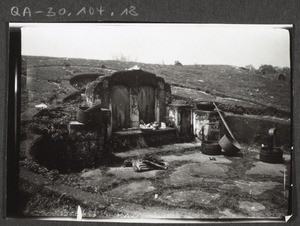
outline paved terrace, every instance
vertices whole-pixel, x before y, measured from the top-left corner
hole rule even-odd
[[[222,155],[214,156],[205,155],[200,152],[200,143],[183,143],[163,146],[159,148],[138,149],[123,153],[115,154],[124,159],[132,160],[146,153],[155,153],[168,163],[168,170],[153,170],[145,172],[135,172],[132,167],[103,167],[95,169],[87,169],[79,173],[74,173],[67,175],[62,175],[51,181],[42,174],[38,174],[21,167],[21,180],[27,191],[34,187],[39,187],[40,194],[33,194],[37,196],[46,194],[51,196],[58,203],[64,203],[69,199],[69,205],[62,204],[54,208],[45,210],[41,208],[32,212],[31,207],[34,203],[34,197],[24,209],[24,214],[28,216],[43,216],[46,210],[46,216],[67,216],[75,217],[78,204],[82,207],[83,217],[110,218],[183,218],[203,219],[214,218],[280,218],[287,215],[288,206],[289,186],[290,153],[284,151],[284,162],[280,164],[270,164],[259,161],[259,147],[255,146],[242,145],[241,155],[234,157],[226,157]]]

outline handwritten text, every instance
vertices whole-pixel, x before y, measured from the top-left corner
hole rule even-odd
[[[70,10],[65,8],[61,8],[47,7],[46,9],[40,10],[35,10],[31,8],[27,7],[24,7],[12,6],[10,12],[12,16],[17,17],[25,17],[30,18],[35,16],[36,15],[40,15],[48,17],[57,17],[57,16],[61,17],[65,16],[67,17],[72,15],[79,16],[107,16],[105,15],[113,16],[117,15],[122,16],[130,16],[135,17],[139,15],[135,6],[132,5],[128,7],[121,10],[118,11],[120,12],[115,12],[104,8],[103,6],[93,7],[90,6],[88,7],[85,6],[77,9],[72,9]]]

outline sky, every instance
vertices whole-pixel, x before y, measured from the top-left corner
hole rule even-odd
[[[22,25],[22,55],[31,55],[90,59],[111,60],[118,58],[122,55],[131,61],[136,61],[146,63],[169,64],[174,64],[175,61],[179,61],[183,64],[222,64],[240,66],[252,65],[257,68],[263,64],[270,64],[274,66],[285,67],[290,67],[289,36],[289,32],[281,26],[221,25],[185,24],[100,24],[34,24]]]

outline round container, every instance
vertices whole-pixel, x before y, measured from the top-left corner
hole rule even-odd
[[[265,146],[261,148],[259,158],[260,156],[260,161],[268,163],[282,163],[283,161],[283,150],[279,148],[275,147],[271,148],[269,146]]]
[[[96,80],[99,77],[105,75],[102,73],[94,72],[90,72],[88,73],[77,73],[73,75],[70,79],[70,84],[77,89],[79,88],[80,89],[84,87],[89,83]]]
[[[77,121],[89,126],[94,126],[96,127],[101,125],[102,121],[101,112],[101,108],[96,106],[89,108],[90,107],[80,106],[77,111]]]
[[[90,108],[88,107],[80,106],[77,111],[77,115],[76,117],[78,122],[80,122],[86,124],[88,121],[88,115],[86,111]]]
[[[241,147],[239,143],[235,140],[231,138],[230,140],[229,136],[225,134],[219,141],[219,145],[220,145],[224,152],[224,155],[232,156],[237,154],[240,151]]]
[[[210,155],[218,155],[222,154],[220,145],[219,144],[217,141],[204,141],[206,142],[202,142],[201,147],[201,151],[203,154]]]
[[[215,107],[212,102],[200,101],[202,102],[198,102],[196,105],[197,109],[207,111],[211,111],[215,109]]]

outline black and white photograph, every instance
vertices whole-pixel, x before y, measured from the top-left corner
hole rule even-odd
[[[291,34],[292,25],[210,24],[138,23],[11,23],[10,27],[21,26],[21,65],[20,88],[19,171],[17,212],[19,217],[48,218],[59,217],[83,220],[112,219],[170,219],[221,220],[282,219],[291,214],[292,113]]]

